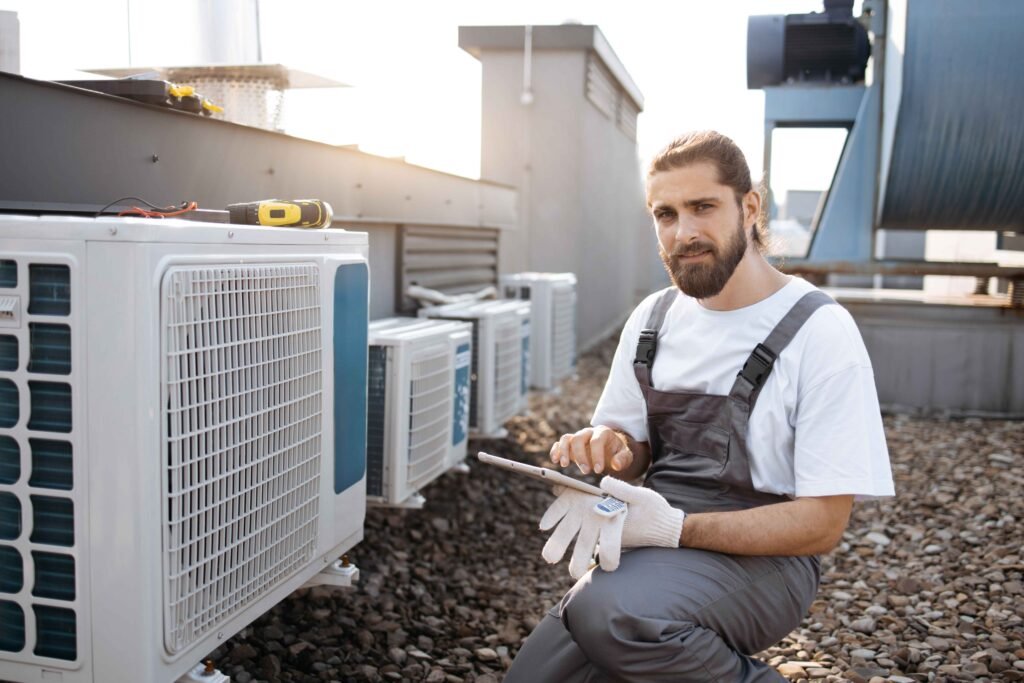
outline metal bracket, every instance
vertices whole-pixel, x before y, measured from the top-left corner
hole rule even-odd
[[[359,579],[359,568],[347,561],[347,556],[335,561],[319,573],[310,578],[301,588],[309,588],[324,585],[351,588]]]

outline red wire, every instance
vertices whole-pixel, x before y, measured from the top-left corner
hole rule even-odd
[[[134,206],[117,214],[119,216],[124,216],[133,215],[154,218],[174,217],[197,209],[197,202],[191,201],[189,202],[183,202],[182,208],[168,207],[166,211],[149,210]]]

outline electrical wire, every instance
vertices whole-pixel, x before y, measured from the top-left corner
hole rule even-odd
[[[130,200],[138,202],[150,208],[147,209],[137,206],[133,206],[117,214],[119,216],[125,216],[132,215],[156,218],[172,217],[198,209],[197,201],[185,201],[180,204],[163,207],[158,206],[144,199],[132,195],[114,200],[96,212],[95,216],[98,217],[111,207]]]
[[[198,202],[192,201],[190,202],[183,202],[180,207],[166,207],[171,210],[148,210],[138,207],[132,207],[117,214],[119,217],[133,215],[154,218],[163,218],[177,216],[195,210]]]

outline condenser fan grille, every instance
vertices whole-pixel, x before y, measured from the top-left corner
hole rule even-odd
[[[259,264],[170,268],[162,283],[165,437],[164,508],[165,644],[169,653],[179,652],[279,585],[312,559],[316,545],[321,464],[322,396],[321,315],[318,267],[310,264]]]

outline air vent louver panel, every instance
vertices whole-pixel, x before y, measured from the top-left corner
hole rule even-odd
[[[384,449],[387,391],[387,348],[379,346],[370,346],[369,351],[368,382],[368,421],[367,448],[367,473],[366,478],[367,496],[383,496],[384,464]]]
[[[22,514],[21,505],[18,499],[14,494],[6,492],[0,492],[0,540],[12,540],[16,539],[21,535],[22,525]]]
[[[171,654],[179,652],[273,589],[312,560],[317,538],[322,418],[322,341],[319,270],[312,263],[175,267],[167,272],[162,284],[166,404],[166,521],[163,537],[165,556],[165,646]]]
[[[28,371],[34,373],[68,375],[71,371],[71,331],[69,326],[60,324],[30,323],[30,345]]]
[[[22,588],[23,584],[23,565],[20,553],[15,548],[8,546],[0,546],[0,592],[13,593],[19,592]]]
[[[70,609],[39,605],[34,605],[33,609],[36,619],[37,641],[34,653],[39,656],[71,661],[75,660],[77,653],[76,630],[76,614]]]
[[[34,551],[32,555],[35,572],[35,579],[32,591],[33,596],[69,601],[73,601],[75,597],[75,561],[73,556],[60,554]]]
[[[15,371],[18,367],[18,338],[10,335],[0,335],[0,370],[5,371]]]
[[[413,361],[410,370],[410,406],[407,486],[411,489],[418,489],[445,467],[448,450],[448,435],[453,371],[449,349],[446,345],[437,352]]]
[[[18,443],[12,438],[8,436],[0,436],[0,484],[10,485],[16,483],[20,477],[21,466],[20,461],[20,449]]]
[[[24,612],[18,604],[0,599],[0,651],[17,652],[21,651],[25,645],[25,627]]]
[[[65,265],[37,264],[29,264],[29,300],[28,313],[35,315],[43,315],[66,316],[70,315],[70,268]]]
[[[71,386],[64,383],[29,381],[30,403],[31,407],[28,425],[29,430],[68,433],[72,430],[72,415]]]
[[[31,453],[32,467],[29,485],[34,487],[64,490],[72,490],[73,483],[72,445],[68,442],[34,438],[29,440]]]
[[[70,547],[74,545],[74,530],[73,503],[70,499],[46,496],[32,495],[31,499],[33,526],[30,540],[34,543]]]
[[[514,319],[499,326],[495,331],[496,345],[495,356],[496,362],[495,385],[493,389],[495,398],[494,405],[495,420],[500,424],[515,415],[520,391],[518,369],[521,363],[522,349],[518,322]]]
[[[11,380],[5,379],[0,379],[0,428],[9,428],[13,427],[17,424],[20,415],[19,394],[17,386]]]
[[[0,288],[15,288],[17,285],[17,262],[12,260],[0,260]]]

